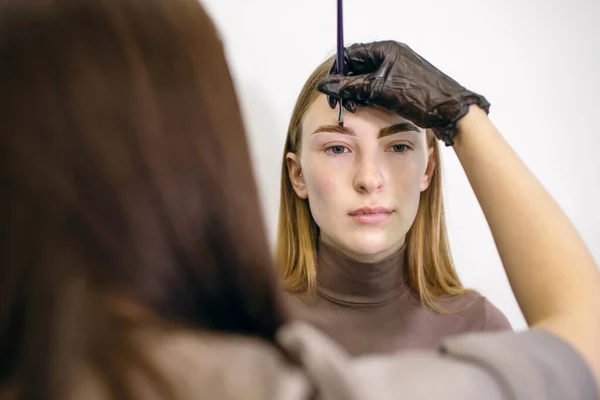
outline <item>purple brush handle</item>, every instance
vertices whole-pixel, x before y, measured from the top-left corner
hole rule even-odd
[[[343,27],[343,0],[337,0],[337,73],[343,75],[344,73],[344,50]]]

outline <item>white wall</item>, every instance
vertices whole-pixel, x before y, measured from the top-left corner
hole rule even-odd
[[[465,86],[486,96],[492,105],[490,117],[519,154],[568,214],[598,261],[600,252],[600,105],[597,100],[600,88],[600,0],[513,0],[493,1],[471,0],[431,0],[409,1],[377,0],[346,0],[344,6],[346,44],[391,39],[405,42],[435,65]],[[296,97],[305,80],[315,67],[335,50],[336,0],[201,0],[213,17],[224,41],[250,137],[269,233],[273,241],[277,215],[280,166],[287,125]],[[466,284],[479,290],[500,308],[518,329],[526,326],[508,284],[484,217],[452,150],[445,148],[445,194],[452,249],[459,273]]]

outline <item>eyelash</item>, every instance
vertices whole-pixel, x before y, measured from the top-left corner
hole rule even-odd
[[[388,148],[393,148],[397,146],[400,146],[404,149],[401,151],[394,151],[397,153],[403,153],[407,151],[408,150],[412,150],[412,149],[408,144],[402,143],[397,143],[392,145]]]
[[[341,145],[332,145],[334,146],[330,146],[325,149],[325,153],[329,154],[333,156],[339,156],[346,153],[345,151],[341,153],[337,153],[333,152],[334,147],[335,148],[340,148],[344,150],[348,150],[349,153],[349,149],[345,146]],[[403,149],[400,151],[393,151],[396,153],[403,153],[407,151],[408,150],[412,150],[412,149],[409,145],[401,143],[397,143],[399,144],[394,144],[389,147],[388,148],[388,149],[393,148],[399,146]]]
[[[335,156],[339,156],[340,155],[345,154],[345,152],[341,153],[335,153],[331,150],[334,148],[341,148],[348,151],[349,153],[349,149],[345,146],[339,145],[332,145],[334,146],[330,146],[325,149],[325,153]]]

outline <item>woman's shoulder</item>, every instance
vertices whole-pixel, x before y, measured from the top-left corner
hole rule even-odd
[[[277,347],[261,339],[244,336],[187,331],[164,334],[157,338],[149,338],[148,346],[154,365],[159,365],[161,370],[177,390],[178,394],[177,398],[195,398],[199,392],[208,398],[236,399],[240,398],[255,399],[277,398],[283,392],[287,392],[286,385],[302,385],[302,377]]]
[[[439,306],[451,313],[455,313],[465,319],[482,323],[480,329],[486,331],[507,330],[512,330],[512,327],[508,319],[500,309],[484,296],[475,291],[473,291],[454,297],[448,300],[440,301]]]
[[[131,388],[137,397],[149,400],[163,400],[164,396],[156,391],[156,380],[149,381],[154,376],[170,397],[181,400],[201,398],[236,399],[303,399],[310,387],[305,377],[284,355],[275,345],[261,339],[245,336],[179,329],[153,329],[136,330],[134,336],[144,355],[144,363],[151,368],[152,375],[133,373],[131,383]],[[96,400],[110,399],[100,378],[89,369],[79,381],[74,398],[84,398]]]

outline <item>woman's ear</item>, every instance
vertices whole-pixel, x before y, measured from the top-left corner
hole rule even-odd
[[[299,161],[298,157],[295,153],[289,152],[286,155],[286,161],[289,179],[298,197],[304,199],[308,199],[308,194],[305,181]]]
[[[435,151],[434,147],[430,147],[428,151],[428,162],[426,170],[421,183],[421,191],[425,191],[429,186],[436,166]]]

